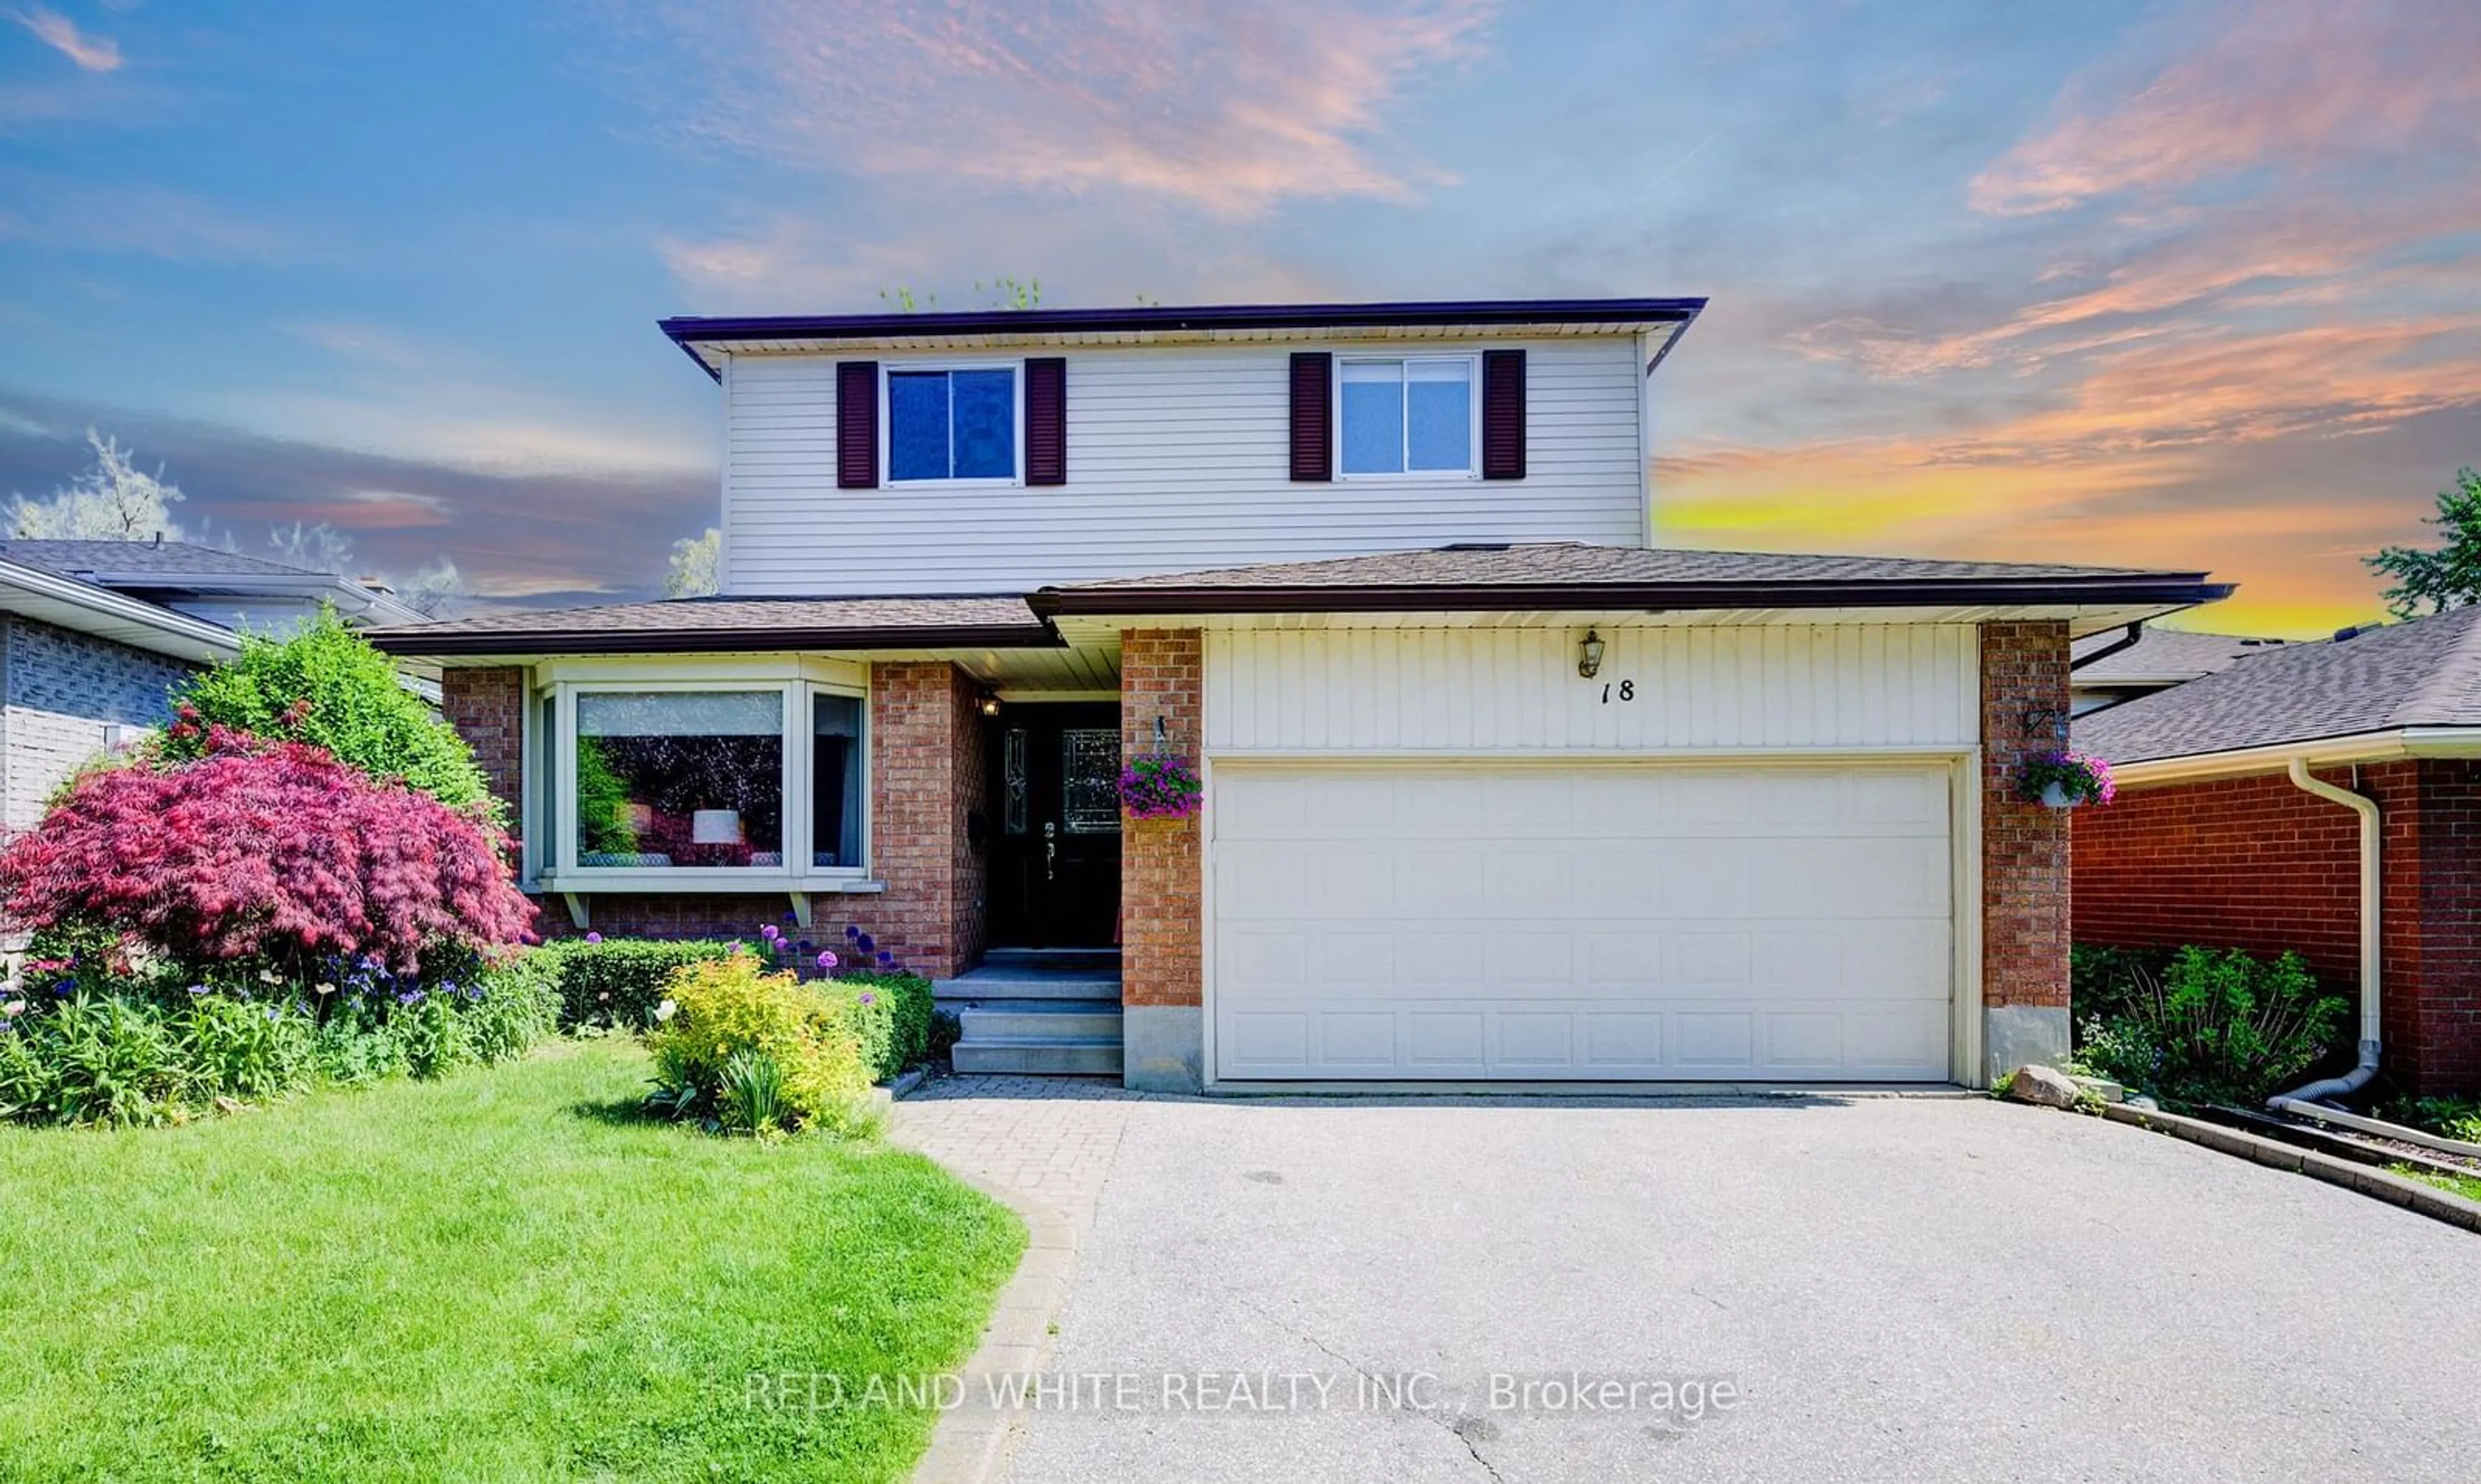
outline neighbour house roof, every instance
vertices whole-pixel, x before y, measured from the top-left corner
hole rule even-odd
[[[291,577],[325,576],[305,568],[194,543],[175,541],[0,539],[0,557],[61,574],[85,578],[101,573],[173,577],[248,575]]]
[[[2285,645],[2259,652],[2243,664],[2079,717],[2073,723],[2076,745],[2118,763],[2132,763],[2432,727],[2481,727],[2481,608],[2467,608],[2392,626],[2368,628],[2328,640]]]
[[[1540,299],[1022,309],[764,317],[676,317],[660,321],[662,330],[713,376],[718,376],[722,357],[736,351],[770,352],[1031,342],[1117,344],[1231,339],[1267,340],[1384,335],[1393,339],[1489,331],[1524,336],[1659,332],[1667,346],[1707,305],[1703,297]]]
[[[949,597],[779,598],[686,598],[554,610],[511,611],[447,621],[367,630],[365,636],[382,650],[403,655],[698,653],[820,649],[856,650],[1057,644],[1057,638],[1019,596],[954,596]]]
[[[2147,627],[2135,645],[2116,650],[2087,662],[2086,657],[2118,644],[2120,636],[2108,634],[2093,636],[2077,640],[2073,647],[2074,681],[2077,686],[2102,687],[2167,686],[2196,679],[2285,644],[2279,639]]]
[[[1967,603],[2001,605],[2124,604],[2182,606],[2218,599],[2233,590],[2197,573],[2126,568],[1865,557],[1720,552],[1559,543],[1509,545],[1475,544],[1361,557],[1064,585],[1041,589],[1031,601],[1041,614],[1634,608],[1653,610],[1893,607]]]
[[[419,614],[382,587],[339,574],[194,543],[178,541],[15,539],[0,541],[0,558],[165,604],[233,598],[332,602],[349,620],[405,622]]]
[[[238,636],[224,626],[77,577],[16,559],[13,554],[0,554],[0,612],[18,615],[135,648],[196,662],[226,659],[239,651]]]

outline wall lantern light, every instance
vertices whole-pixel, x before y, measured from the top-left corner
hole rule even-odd
[[[1590,629],[1580,644],[1578,666],[1578,672],[1581,678],[1592,679],[1597,675],[1602,664],[1606,645],[1595,630]]]
[[[1002,703],[996,692],[986,690],[981,693],[978,701],[978,708],[980,714],[987,717],[994,717],[1000,715],[1002,708]]]

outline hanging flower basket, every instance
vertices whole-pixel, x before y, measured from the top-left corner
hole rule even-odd
[[[2052,808],[2074,808],[2087,803],[2109,804],[2115,796],[2116,787],[2109,764],[2102,759],[2072,750],[2042,754],[2025,763],[2019,789],[2024,798]]]
[[[1188,761],[1174,754],[1160,752],[1137,755],[1128,760],[1120,776],[1119,791],[1123,809],[1132,820],[1174,820],[1191,817],[1202,807],[1203,784],[1194,768]]]

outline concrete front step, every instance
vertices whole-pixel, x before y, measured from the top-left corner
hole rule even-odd
[[[1098,1000],[1020,1002],[963,1008],[959,1013],[962,1041],[972,1043],[1013,1038],[1030,1038],[1087,1041],[1118,1047],[1122,1037],[1122,1013],[1118,1000]]]
[[[954,1072],[965,1075],[1088,1075],[1118,1076],[1122,1071],[1122,1049],[1116,1040],[1107,1043],[1019,1037],[972,1042],[960,1041],[951,1050]]]
[[[953,979],[933,981],[934,1000],[947,1009],[977,1002],[1004,1001],[1118,1001],[1122,985],[1117,970],[1089,970],[1073,972],[1025,971],[983,967]]]

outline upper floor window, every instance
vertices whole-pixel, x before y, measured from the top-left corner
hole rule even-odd
[[[1018,371],[1013,365],[935,369],[891,369],[886,375],[886,464],[891,482],[957,481],[1014,481],[1021,467]]]
[[[1476,361],[1469,356],[1343,359],[1339,376],[1340,473],[1345,476],[1421,474],[1473,475],[1476,467]]]

